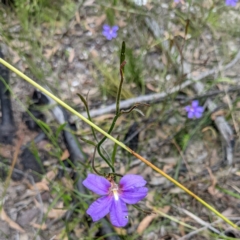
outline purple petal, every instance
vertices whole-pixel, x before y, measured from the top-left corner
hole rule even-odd
[[[202,114],[202,112],[195,112],[195,117],[197,118],[201,118]]]
[[[228,6],[230,6],[235,7],[237,3],[237,0],[226,0],[225,4]]]
[[[102,34],[109,40],[113,39],[112,38],[112,37],[111,33],[107,31],[103,31]]]
[[[113,202],[110,211],[110,220],[112,224],[113,225],[117,227],[125,227],[128,222],[128,212],[127,207],[125,203],[120,199],[118,200],[113,200]]]
[[[105,24],[104,23],[103,28],[105,31],[110,31],[111,27],[109,25]]]
[[[109,31],[103,30],[102,33],[106,38],[109,34],[110,35]]]
[[[113,32],[117,32],[119,28],[118,26],[113,26],[112,29]]]
[[[92,203],[89,207],[87,211],[87,214],[89,214],[94,222],[97,221],[105,216],[109,213],[113,202],[113,198],[108,196],[103,196]]]
[[[109,33],[109,31],[107,30],[103,30],[102,33],[104,35],[108,35]]]
[[[190,119],[194,118],[194,112],[190,112],[192,111],[188,112],[188,118]]]
[[[142,176],[138,175],[128,174],[130,175],[125,175],[125,176],[121,178],[120,183],[119,181],[120,189],[121,187],[123,191],[129,190],[133,188],[140,187],[142,187],[146,185],[146,181],[144,180]]]
[[[83,181],[83,185],[90,190],[99,195],[107,195],[108,193],[108,191],[111,185],[109,181],[103,177],[93,174],[88,174],[87,178]]]
[[[133,190],[123,191],[120,197],[125,203],[130,204],[135,204],[144,198],[145,198],[148,192],[148,189],[146,187],[142,187],[140,188],[134,188]]]
[[[191,106],[186,106],[185,108],[186,112],[189,112],[191,110]]]
[[[107,37],[106,35],[107,40],[111,40],[113,38],[111,34],[110,33]]]
[[[195,112],[203,113],[204,112],[204,108],[200,106],[198,106],[195,110]]]
[[[117,33],[113,32],[112,31],[111,36],[112,38],[116,38],[117,37]]]
[[[198,100],[194,100],[193,102],[192,100],[192,107],[194,107],[194,108],[198,106],[199,105],[199,101]]]

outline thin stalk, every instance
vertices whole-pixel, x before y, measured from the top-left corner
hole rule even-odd
[[[112,131],[119,116],[121,115],[120,110],[120,100],[122,88],[123,83],[124,79],[124,67],[126,63],[125,58],[125,43],[123,40],[122,46],[120,58],[120,77],[121,75],[120,83],[118,89],[116,101],[116,114],[113,120],[109,130],[108,129],[108,134],[111,134]],[[101,151],[101,146],[106,139],[108,137],[104,137],[98,144],[97,146],[97,150],[99,154],[107,163],[112,170],[114,174],[115,171],[114,166],[110,164],[110,163],[104,156]]]
[[[94,163],[97,146],[96,148],[95,146],[93,156],[91,161],[92,163],[92,168],[98,175],[103,176],[105,175],[103,174],[102,174],[95,168],[95,164]]]
[[[98,131],[111,140],[130,153],[136,157],[154,170],[159,173],[174,184],[201,203],[203,205],[222,219],[227,223],[233,227],[239,230],[240,230],[240,228],[235,224],[224,216],[211,206],[203,200],[188,189],[157,167],[147,160],[132,150],[124,144],[113,137],[93,123],[61,100],[41,86],[11,65],[5,61],[1,58],[0,57],[0,62],[18,75],[32,85],[39,90],[43,92],[54,100],[63,107],[65,108],[73,114],[77,116],[81,119],[86,123],[91,126]]]
[[[123,83],[124,79],[124,67],[126,63],[125,58],[125,43],[123,40],[122,46],[120,58],[120,75],[121,77],[119,86],[116,100],[116,115],[118,115],[120,111],[120,100],[122,88]]]
[[[98,142],[97,149],[99,154],[107,163],[112,170],[114,174],[115,170],[114,168],[110,163],[104,156],[101,151],[101,146],[103,143],[107,138],[106,136],[104,137],[103,137],[99,143]],[[109,129],[107,133],[110,135],[110,134],[112,131],[118,118],[121,114],[119,114],[115,116]]]

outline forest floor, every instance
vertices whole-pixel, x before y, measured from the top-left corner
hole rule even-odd
[[[115,102],[120,80],[119,67],[122,42],[126,42],[125,75],[121,97],[120,107],[125,110],[140,102],[139,110],[119,117],[111,134],[178,181],[236,224],[240,224],[240,153],[239,149],[240,97],[240,72],[239,3],[234,7],[226,6],[224,0],[182,1],[178,5],[172,1],[159,1],[149,0],[146,5],[139,5],[129,0],[116,0],[56,1],[52,3],[33,1],[27,4],[21,0],[16,0],[14,6],[0,5],[0,46],[5,60],[46,88],[83,115],[87,116],[84,104],[77,94],[84,96],[87,100],[93,122],[107,132],[115,115]],[[92,202],[98,197],[90,192],[81,192],[81,181],[92,171],[91,162],[96,142],[90,126],[69,113],[67,117],[74,131],[70,133],[76,137],[80,146],[79,161],[73,159],[63,131],[65,125],[53,111],[57,106],[42,99],[32,86],[14,73],[10,72],[10,87],[13,116],[16,130],[12,143],[1,142],[0,146],[1,176],[0,190],[1,194],[0,239],[23,240],[108,239],[180,240],[187,239],[240,239],[240,231],[230,226],[196,200],[137,159],[107,139],[103,144],[104,154],[109,160],[114,152],[116,172],[123,174],[139,174],[146,180],[149,192],[146,198],[135,206],[129,206],[129,224],[123,228],[111,228],[109,221],[93,223],[86,214],[87,202]],[[200,118],[189,118],[185,107],[190,106],[195,99],[204,110]],[[108,40],[102,34],[103,24],[119,26],[116,39]],[[99,171],[110,171],[106,163],[97,153],[94,164]],[[98,140],[102,138],[102,134],[96,133]]]

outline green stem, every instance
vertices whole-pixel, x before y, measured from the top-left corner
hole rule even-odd
[[[122,88],[123,83],[124,79],[124,67],[126,63],[125,60],[125,43],[123,40],[122,46],[120,58],[120,75],[121,77],[119,86],[116,100],[116,115],[118,115],[120,111],[120,100]]]
[[[93,155],[92,160],[92,162],[91,160],[92,164],[92,168],[98,175],[103,176],[105,175],[103,174],[101,174],[95,167],[94,163],[97,146],[96,148],[95,146]]]
[[[116,115],[118,115],[120,111],[120,99],[122,87],[123,81],[124,80],[123,75],[122,69],[120,69],[121,78],[118,90],[116,102]]]
[[[112,131],[119,116],[121,115],[120,110],[120,100],[122,88],[123,83],[124,79],[124,67],[126,63],[125,60],[125,43],[123,40],[122,46],[120,58],[120,75],[121,77],[119,86],[116,101],[116,114],[112,122],[110,129],[108,130],[108,134],[110,135]],[[107,163],[112,170],[114,174],[115,171],[114,168],[110,163],[104,156],[101,151],[101,146],[106,139],[107,138],[106,136],[98,143],[97,148],[99,154]]]
[[[107,163],[112,170],[114,174],[115,170],[113,166],[111,164],[104,156],[101,151],[101,146],[103,143],[107,138],[106,136],[104,137],[103,137],[99,143],[98,142],[97,149],[99,154]],[[110,127],[108,131],[108,133],[109,135],[112,131],[118,118],[121,114],[119,114],[115,116]]]

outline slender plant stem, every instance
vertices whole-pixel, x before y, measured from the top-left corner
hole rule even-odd
[[[123,75],[123,71],[120,67],[120,72],[121,78],[118,90],[116,102],[116,115],[118,115],[120,111],[120,99],[122,87],[123,82],[124,78]],[[123,62],[124,64],[127,62]]]
[[[227,223],[233,227],[239,230],[240,230],[240,228],[235,224],[203,200],[181,184],[167,174],[163,171],[154,165],[149,161],[138,154],[132,150],[124,144],[113,137],[99,127],[83,116],[64,102],[54,95],[41,86],[11,65],[7,62],[1,58],[0,59],[0,63],[4,65],[21,77],[29,83],[39,90],[43,92],[54,100],[63,107],[65,108],[73,114],[77,116],[85,122],[101,133],[105,136],[136,157],[154,170],[159,173],[174,184],[201,203],[203,205],[222,219]]]
[[[97,147],[95,147],[94,150],[93,156],[91,162],[92,162],[92,166],[93,170],[99,175],[102,176],[105,174],[102,174],[98,171],[96,169],[94,163],[95,156]]]
[[[120,75],[121,77],[116,100],[116,114],[113,120],[109,130],[108,129],[108,134],[111,134],[112,131],[119,116],[121,115],[120,110],[120,100],[122,88],[123,83],[124,79],[124,67],[126,63],[125,58],[125,43],[123,40],[122,46],[120,58]],[[107,163],[112,170],[114,174],[115,171],[114,166],[111,165],[109,161],[105,158],[101,151],[101,146],[106,139],[107,138],[106,136],[98,143],[97,148],[97,150],[99,154]]]
[[[116,115],[118,115],[120,111],[120,100],[122,88],[123,83],[124,79],[124,67],[126,63],[125,58],[125,43],[123,40],[122,46],[120,58],[120,77],[121,75],[120,83],[118,89],[118,91],[116,101]]]
[[[101,145],[104,141],[106,138],[105,136],[98,144],[97,146],[97,150],[99,154],[105,161],[111,169],[114,174],[115,170],[113,166],[111,164],[105,157],[102,153],[101,150]]]
[[[103,143],[107,138],[106,136],[104,137],[103,137],[99,143],[98,142],[97,149],[99,154],[107,163],[112,170],[114,174],[114,171],[115,173],[114,166],[111,165],[109,161],[105,158],[101,151],[101,146]],[[118,118],[121,114],[119,114],[115,116],[110,127],[108,131],[108,135],[109,133],[109,136],[112,131]]]

